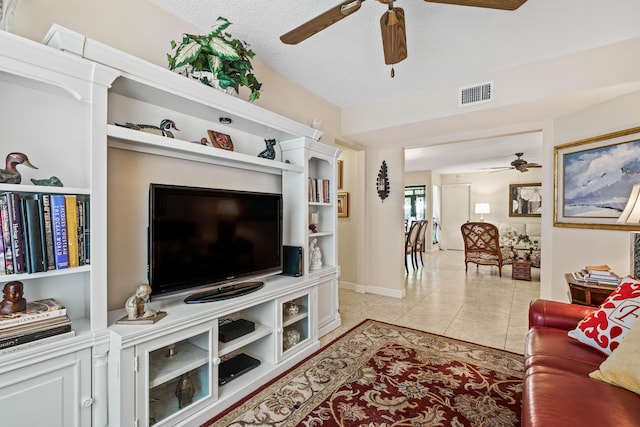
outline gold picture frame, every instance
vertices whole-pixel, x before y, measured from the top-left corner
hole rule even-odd
[[[342,190],[343,186],[343,164],[344,164],[343,160],[338,160],[337,163],[337,188]]]
[[[640,182],[640,130],[640,126],[629,129],[615,132],[560,145],[554,147],[554,227],[630,230],[637,229],[637,225],[616,223],[628,200],[633,185]]]
[[[347,192],[340,192],[338,193],[337,202],[337,207],[338,217],[349,217],[349,193]]]

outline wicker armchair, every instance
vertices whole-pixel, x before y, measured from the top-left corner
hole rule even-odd
[[[498,267],[500,278],[502,275],[501,269],[503,265],[512,264],[514,258],[511,250],[501,248],[498,228],[492,224],[484,222],[467,222],[461,226],[461,230],[463,238],[465,250],[465,271],[467,271],[469,262],[479,265],[494,265]]]

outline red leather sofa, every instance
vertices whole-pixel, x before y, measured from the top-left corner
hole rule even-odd
[[[617,427],[640,426],[640,395],[590,378],[587,374],[599,368],[600,363],[606,359],[605,355],[567,336],[568,331],[574,329],[579,321],[597,308],[544,300],[536,300],[531,302],[529,310],[529,331],[527,335],[525,347],[525,374],[522,413],[522,427],[536,426],[543,427],[602,427],[613,426]]]

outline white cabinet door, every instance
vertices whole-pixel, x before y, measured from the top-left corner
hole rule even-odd
[[[0,377],[0,403],[1,425],[20,427],[44,426],[51,427],[79,427],[91,425],[91,361],[89,349],[58,357],[10,372],[4,373]]]

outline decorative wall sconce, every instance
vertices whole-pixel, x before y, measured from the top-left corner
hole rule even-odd
[[[377,182],[376,182],[378,194],[382,201],[388,197],[390,189],[389,184],[388,174],[386,161],[383,160],[380,170],[377,177]]]

